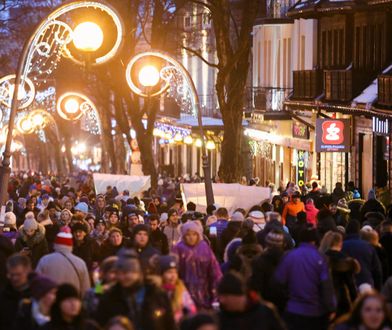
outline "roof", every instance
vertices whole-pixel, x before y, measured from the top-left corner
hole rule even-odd
[[[350,12],[363,6],[363,2],[360,0],[300,0],[290,8],[287,14],[288,17],[297,18],[315,18],[321,15],[328,14],[332,14],[344,12]]]

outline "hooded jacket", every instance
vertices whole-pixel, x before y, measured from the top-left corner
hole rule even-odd
[[[30,237],[26,235],[23,225],[19,228],[19,236],[15,243],[15,251],[19,252],[24,249],[29,251],[29,256],[31,260],[33,269],[35,268],[40,258],[49,253],[48,245],[45,236],[45,228],[40,224],[38,224],[38,227],[33,236]]]

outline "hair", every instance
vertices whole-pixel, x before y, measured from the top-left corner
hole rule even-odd
[[[369,243],[373,246],[378,246],[380,245],[379,240],[379,236],[377,232],[378,231],[373,230],[371,231],[361,230],[360,232],[360,236],[363,240],[368,242]]]
[[[46,209],[43,210],[38,214],[37,219],[38,222],[44,221],[44,220],[49,218],[49,211]]]
[[[354,219],[351,219],[347,225],[346,230],[346,234],[358,234],[360,231],[360,224],[358,220]]]
[[[31,268],[31,262],[29,257],[23,255],[16,253],[18,254],[14,254],[7,259],[6,264],[7,269],[16,268],[14,267],[22,266],[25,268]]]
[[[233,213],[239,212],[240,213],[245,217],[246,216],[246,212],[245,209],[241,208],[237,208]]]
[[[281,215],[277,212],[269,212],[268,217],[269,215],[269,221],[277,220],[277,221],[281,222]]]
[[[211,205],[213,204],[209,205],[208,205],[206,209],[206,211],[208,215],[212,215],[213,213],[216,209],[215,205]]]
[[[160,216],[158,214],[154,213],[155,214],[151,214],[148,218],[150,223],[152,221],[158,221],[159,223],[160,219]]]
[[[115,325],[121,326],[124,330],[133,330],[135,329],[132,323],[127,317],[121,316],[116,316],[109,320],[107,324],[106,325],[105,330],[110,330],[111,327]]]
[[[312,188],[317,188],[318,187],[318,183],[315,181],[313,181],[312,184]]]
[[[372,292],[370,293],[366,293],[360,296],[359,297],[354,304],[351,313],[343,316],[335,323],[339,324],[344,323],[355,327],[361,325],[362,321],[361,311],[366,300],[371,299],[377,299],[381,301],[384,314],[384,320],[380,328],[381,329],[385,327],[391,327],[392,323],[391,318],[385,298],[380,294],[376,292]]]
[[[188,202],[187,205],[187,210],[190,211],[196,211],[196,204],[192,202]]]
[[[116,233],[114,232],[121,234],[119,235],[123,236],[123,234],[121,230],[122,229],[120,229],[116,227],[112,227],[109,231],[109,237],[114,233]]]
[[[218,211],[217,209],[216,214],[217,218],[227,218],[229,217],[228,210],[226,208],[220,207],[222,208],[218,208]]]
[[[321,253],[325,253],[333,247],[335,246],[343,240],[343,237],[341,233],[340,232],[328,231],[324,236],[321,241],[320,243],[319,250]]]

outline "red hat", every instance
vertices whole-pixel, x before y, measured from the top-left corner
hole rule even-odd
[[[63,245],[71,247],[73,246],[73,237],[71,231],[72,230],[68,227],[62,227],[57,235],[55,239],[54,244]]]

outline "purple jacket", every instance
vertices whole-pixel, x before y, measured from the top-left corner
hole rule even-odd
[[[216,298],[216,292],[217,286],[222,275],[219,265],[214,254],[207,243],[202,239],[196,246],[192,247],[188,246],[182,241],[173,247],[173,252],[179,256],[179,273],[180,277],[184,282],[188,290],[198,309],[203,308],[211,309],[211,305]]]
[[[227,228],[228,224],[228,220],[226,219],[219,219],[215,222],[213,223],[208,227],[216,227],[217,231],[217,237],[220,238],[224,230]]]
[[[327,261],[325,256],[321,255],[313,244],[305,243],[301,243],[299,247],[287,253],[283,258],[275,273],[275,277],[278,282],[288,286],[289,298],[286,309],[290,313],[313,317],[323,316],[333,311],[336,307],[336,302],[333,291],[333,287],[329,272]]]

